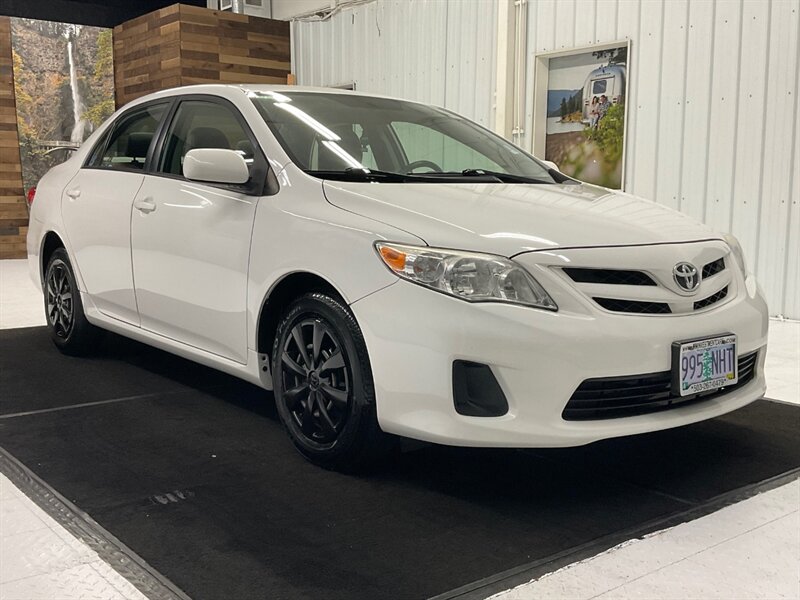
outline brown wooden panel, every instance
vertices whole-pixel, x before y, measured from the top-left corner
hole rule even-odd
[[[25,258],[27,255],[26,246],[25,242],[19,242],[0,246],[0,259],[14,259]],[[18,238],[23,236],[18,232],[16,236]],[[0,238],[4,238],[7,237],[0,234]]]
[[[21,175],[19,141],[17,132],[12,63],[11,26],[9,17],[0,17],[0,258],[24,258],[26,254],[25,240],[28,222],[28,209],[22,191],[23,185]]]
[[[116,27],[114,31],[114,50],[116,97],[118,107],[143,95],[173,86],[200,83],[236,82],[241,83],[285,83],[290,70],[290,43],[288,22],[266,19],[177,4],[143,16]]]

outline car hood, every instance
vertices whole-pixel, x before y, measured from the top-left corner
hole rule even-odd
[[[431,246],[478,251],[508,256],[530,251],[570,247],[590,247],[616,245],[637,245],[687,242],[719,237],[711,228],[667,207],[623,193],[584,184],[576,184],[414,183],[398,184],[325,181],[324,188],[328,201],[339,208],[397,227],[421,238]]]

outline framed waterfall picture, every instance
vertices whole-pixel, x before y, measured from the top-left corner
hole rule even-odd
[[[19,18],[11,18],[14,83],[23,180],[26,190],[35,185],[50,168],[64,161],[115,110],[114,91],[112,30],[72,24]]]
[[[539,157],[554,162],[562,172],[579,180],[613,189],[624,189],[625,173],[625,143],[630,40],[616,42],[536,55],[534,91],[533,154]]]

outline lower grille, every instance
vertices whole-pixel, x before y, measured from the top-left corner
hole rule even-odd
[[[738,382],[732,385],[689,396],[680,397],[671,393],[671,371],[642,375],[589,379],[583,382],[573,394],[562,414],[563,420],[598,420],[631,416],[664,410],[685,405],[728,393],[752,381],[756,374],[758,352],[753,352],[738,358]]]

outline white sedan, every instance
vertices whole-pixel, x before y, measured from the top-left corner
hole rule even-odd
[[[736,240],[653,202],[574,181],[477,124],[441,108],[378,96],[292,87],[211,85],[168,90],[139,99],[117,112],[66,162],[48,172],[33,195],[27,247],[31,274],[44,293],[45,310],[56,346],[68,354],[89,351],[99,329],[109,330],[221,370],[273,391],[279,414],[296,448],[311,461],[330,468],[355,469],[373,463],[401,436],[450,445],[520,447],[569,446],[694,423],[738,408],[763,396],[768,310]]]

